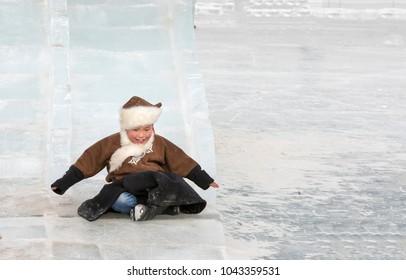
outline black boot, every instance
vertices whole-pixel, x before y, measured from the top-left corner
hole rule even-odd
[[[110,208],[124,190],[121,185],[121,182],[116,182],[109,184],[105,185],[101,190],[98,195],[97,195],[91,199],[87,200],[81,204],[77,211],[78,215],[89,221],[93,221],[96,220],[109,210]]]
[[[103,207],[100,203],[95,200],[91,199],[87,200],[81,204],[77,211],[78,215],[84,218],[89,221],[93,221],[96,220],[106,212],[108,211],[110,207]]]

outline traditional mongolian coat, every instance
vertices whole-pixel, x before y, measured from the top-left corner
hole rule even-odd
[[[108,211],[121,193],[126,191],[138,196],[145,197],[147,204],[160,207],[160,212],[164,211],[169,206],[179,206],[182,213],[199,213],[205,208],[206,203],[182,177],[188,178],[202,189],[207,189],[210,183],[214,181],[205,171],[201,169],[200,165],[177,146],[165,138],[155,134],[151,138],[146,145],[140,145],[128,143],[122,147],[120,133],[116,133],[97,142],[87,149],[70,168],[64,177],[51,184],[59,187],[58,194],[62,194],[75,183],[98,174],[102,169],[107,168],[108,174],[105,180],[110,183],[105,185],[97,196],[84,202],[78,209],[78,214],[90,221],[95,220]]]
[[[106,168],[108,173],[106,179],[109,184],[104,185],[99,194],[83,203],[78,210],[78,214],[89,221],[95,220],[109,210],[122,192],[129,192],[154,210],[148,218],[152,218],[157,214],[165,213],[170,214],[173,207],[178,205],[181,213],[199,213],[205,208],[206,203],[183,178],[187,178],[203,189],[207,189],[214,180],[203,170],[197,162],[190,157],[180,148],[165,138],[153,133],[146,144],[136,144],[131,142],[126,131],[147,124],[155,124],[161,112],[161,103],[153,104],[135,95],[119,110],[121,131],[97,142],[87,149],[68,170],[63,177],[54,182],[51,186],[55,193],[62,195],[73,185],[82,180],[93,176]]]

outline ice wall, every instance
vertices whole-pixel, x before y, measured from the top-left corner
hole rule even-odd
[[[156,126],[157,132],[173,141],[195,158],[210,173],[215,175],[215,164],[213,138],[202,79],[195,55],[192,0],[161,1],[157,0],[84,0],[0,1],[0,129],[1,133],[0,178],[34,177],[42,179],[46,184],[60,176],[85,148],[101,138],[118,131],[118,110],[132,95],[138,95],[150,101],[163,103],[163,112]],[[207,191],[201,194],[212,203],[215,199],[215,192]],[[104,179],[105,171],[95,179]]]
[[[47,131],[48,127],[51,89],[49,83],[50,77],[49,28],[46,3],[39,1],[0,1],[0,179],[6,177],[38,177],[45,173],[45,169],[47,154]]]

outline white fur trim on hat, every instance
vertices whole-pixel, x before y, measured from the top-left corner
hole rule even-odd
[[[151,106],[135,106],[128,108],[121,108],[119,112],[120,118],[120,123],[121,129],[131,129],[143,125],[147,125],[154,124],[158,119],[161,113],[161,109],[157,107]]]

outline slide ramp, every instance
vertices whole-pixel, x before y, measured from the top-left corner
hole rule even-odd
[[[195,55],[192,1],[124,0],[82,0],[0,1],[0,192],[1,196],[0,258],[35,259],[109,259],[224,258],[224,241],[223,230],[214,206],[216,194],[214,190],[203,191],[196,189],[209,203],[208,208],[200,215],[175,219],[161,218],[142,224],[132,223],[124,216],[109,214],[97,221],[90,223],[77,216],[76,209],[82,201],[97,194],[104,183],[105,171],[91,179],[80,182],[63,196],[55,196],[49,189],[50,183],[59,178],[84,150],[94,142],[119,130],[118,109],[134,94],[151,101],[163,103],[163,112],[156,125],[156,131],[181,147],[199,162],[208,173],[215,177],[215,159],[213,137],[201,73]],[[179,234],[186,236],[180,242]]]

